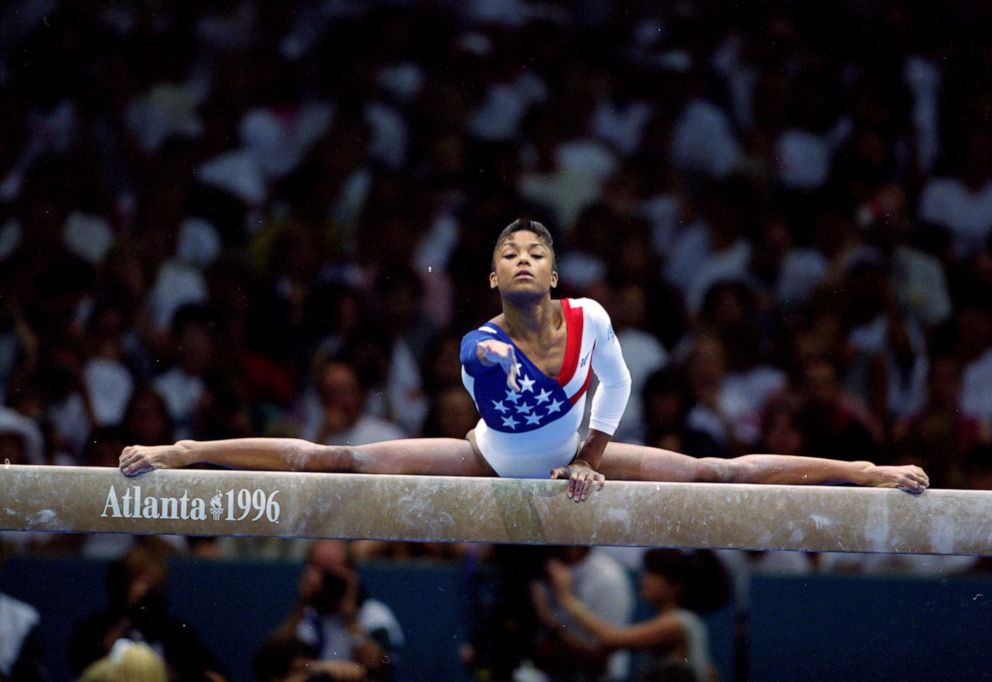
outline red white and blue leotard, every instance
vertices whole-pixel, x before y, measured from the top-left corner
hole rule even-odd
[[[576,455],[579,445],[578,430],[583,416],[586,396],[594,371],[600,383],[592,402],[590,428],[612,435],[619,423],[629,397],[631,379],[608,315],[601,305],[591,298],[560,300],[567,334],[563,366],[557,379],[549,378],[519,350],[504,330],[490,322],[464,335],[461,346],[462,377],[464,385],[473,398],[481,417],[475,431],[477,443],[482,455],[499,476],[518,478],[547,478],[551,470],[568,464]],[[486,366],[479,361],[476,352],[478,341],[494,339],[513,345],[516,353],[520,392],[514,392],[507,385],[506,373],[499,365]]]

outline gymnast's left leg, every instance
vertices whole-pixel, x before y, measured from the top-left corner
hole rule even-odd
[[[153,469],[186,467],[198,464],[209,464],[230,468],[270,471],[301,471],[339,473],[470,476],[495,476],[494,472],[482,456],[475,443],[474,432],[470,432],[464,439],[444,438],[404,439],[353,446],[322,445],[299,439],[285,438],[246,438],[210,441],[182,440],[170,445],[134,445],[125,447],[120,457],[120,468],[125,475],[137,475]]]
[[[920,493],[928,487],[929,479],[921,468],[914,466],[879,466],[866,461],[851,462],[820,458],[763,454],[752,454],[732,459],[710,458],[697,458],[658,448],[620,443],[610,443],[606,447],[599,471],[608,479],[674,482],[702,482],[809,485],[852,484],[871,487],[897,488],[912,493]]]

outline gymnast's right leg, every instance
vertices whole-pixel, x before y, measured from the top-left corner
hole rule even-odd
[[[157,468],[179,468],[201,464],[211,464],[223,467],[253,470],[424,475],[491,476],[496,475],[479,453],[474,441],[474,435],[471,431],[464,439],[404,439],[357,446],[332,446],[316,444],[302,439],[278,438],[250,438],[210,441],[183,440],[171,445],[151,446],[134,445],[125,448],[120,457],[120,469],[127,475],[137,475]]]

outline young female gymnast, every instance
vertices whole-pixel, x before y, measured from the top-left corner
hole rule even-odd
[[[328,446],[298,439],[254,438],[199,442],[185,439],[171,445],[129,445],[121,454],[120,467],[125,475],[136,475],[155,468],[177,468],[199,463],[258,470],[543,478],[568,478],[567,495],[577,503],[586,499],[594,488],[601,488],[606,478],[647,481],[788,484],[849,484],[895,488],[920,494],[929,484],[926,473],[917,466],[878,466],[866,461],[851,462],[817,458],[756,454],[731,459],[697,458],[657,448],[609,442],[629,399],[630,377],[606,311],[592,299],[552,299],[550,294],[558,281],[550,232],[539,223],[521,218],[504,229],[496,242],[489,284],[501,294],[502,313],[462,339],[461,355],[463,383],[474,399],[482,419],[464,439],[406,439],[355,446]],[[588,435],[580,441],[578,431],[592,374],[601,382],[593,398]]]

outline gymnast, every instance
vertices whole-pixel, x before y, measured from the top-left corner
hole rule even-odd
[[[320,472],[568,479],[567,496],[580,503],[609,479],[654,481],[783,484],[850,484],[901,489],[916,495],[929,485],[927,474],[917,466],[878,466],[868,462],[753,453],[732,459],[699,458],[652,447],[610,442],[630,394],[630,376],[605,309],[592,299],[551,299],[551,291],[558,283],[552,237],[543,224],[520,218],[501,231],[495,246],[488,284],[501,295],[502,313],[464,336],[461,347],[462,379],[482,418],[464,438],[403,439],[358,446],[330,446],[293,438],[244,438],[214,441],[181,440],[171,445],[134,445],[124,448],[119,460],[122,473],[132,476],[157,468],[176,468],[202,463],[242,469]],[[583,441],[578,433],[593,372],[600,382],[593,396],[588,434]]]

